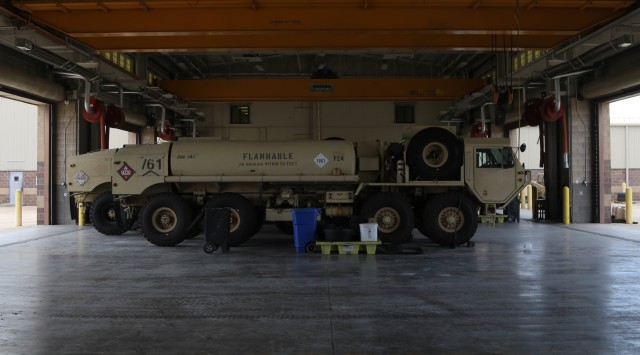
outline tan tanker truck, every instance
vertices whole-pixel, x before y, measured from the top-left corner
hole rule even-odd
[[[469,241],[476,232],[480,210],[492,211],[509,203],[530,181],[530,174],[519,162],[506,138],[457,138],[448,128],[428,127],[402,142],[350,142],[339,140],[268,142],[222,141],[203,138],[182,138],[175,142],[150,145],[129,145],[122,148],[89,153],[69,158],[66,168],[67,188],[77,206],[85,206],[95,229],[104,234],[115,235],[126,232],[137,217],[146,239],[155,245],[172,246],[199,232],[199,224],[192,221],[204,207],[228,207],[231,212],[230,245],[237,246],[253,236],[265,221],[284,227],[291,222],[291,208],[320,207],[322,221],[343,222],[353,216],[377,221],[379,238],[385,243],[402,243],[408,241],[414,228],[441,245],[460,245]]]

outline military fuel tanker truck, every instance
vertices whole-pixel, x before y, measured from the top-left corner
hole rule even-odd
[[[201,225],[193,221],[205,207],[228,208],[231,213],[230,246],[237,246],[252,237],[265,222],[272,222],[283,228],[292,222],[291,209],[313,207],[321,209],[320,220],[336,222],[351,218],[374,219],[378,226],[378,236],[384,243],[402,243],[408,241],[414,228],[441,245],[460,245],[469,241],[477,229],[480,210],[491,212],[509,203],[530,181],[530,173],[521,165],[506,138],[459,138],[447,128],[428,127],[400,142],[350,142],[341,140],[265,142],[223,141],[206,138],[181,138],[176,142],[148,145],[127,145],[122,148],[89,153],[69,158],[66,166],[67,188],[77,207],[85,208],[95,229],[104,234],[117,235],[128,231],[137,217],[145,238],[157,246],[173,246],[198,233]]]

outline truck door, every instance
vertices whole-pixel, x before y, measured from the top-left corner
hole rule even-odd
[[[485,203],[504,203],[511,199],[515,194],[519,192],[522,184],[522,175],[519,179],[518,168],[512,151],[510,147],[476,147],[474,154],[474,165],[473,182],[472,187],[475,191],[476,195]]]

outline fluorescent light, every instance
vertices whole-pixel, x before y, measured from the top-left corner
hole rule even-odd
[[[625,34],[620,37],[616,39],[618,49],[619,48],[626,48],[631,46],[633,42],[633,36],[629,34]]]
[[[33,43],[29,40],[22,38],[16,38],[15,44],[16,48],[24,51],[28,51],[32,50],[33,46]]]

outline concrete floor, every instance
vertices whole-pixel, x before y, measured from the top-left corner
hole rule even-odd
[[[17,223],[15,206],[4,205],[0,205],[0,232],[12,229],[17,228]],[[33,226],[37,225],[37,206],[22,206],[22,214],[21,225],[22,227]]]
[[[203,239],[189,240],[174,248],[155,247],[133,231],[118,237],[98,235],[91,227],[59,226],[36,226],[0,232],[0,354],[343,354],[348,353],[445,354],[639,354],[640,350],[640,229],[637,225],[562,225],[524,221],[519,224],[480,225],[473,248],[441,249],[420,235],[412,245],[422,247],[423,255],[347,255],[295,254],[291,240],[268,225],[243,247],[232,248],[230,253],[205,254],[202,250]]]

